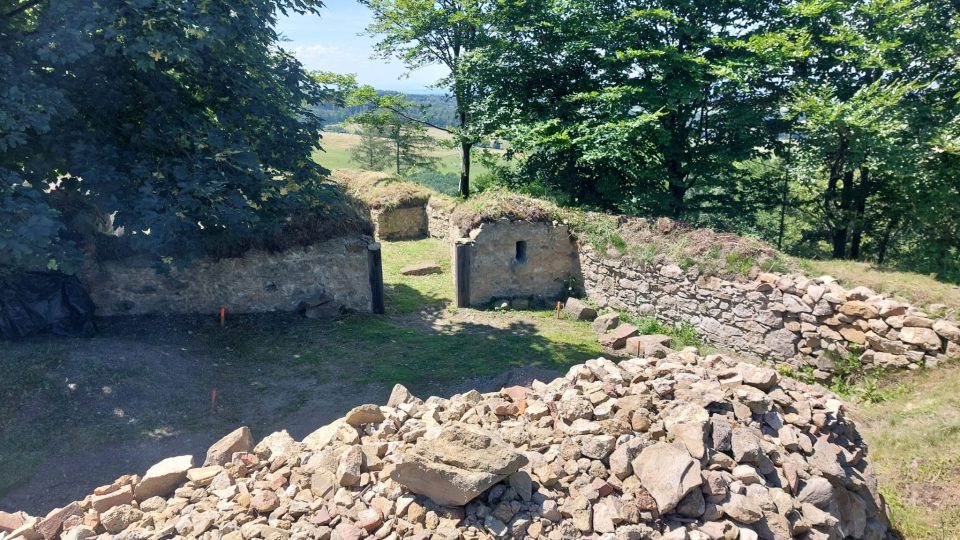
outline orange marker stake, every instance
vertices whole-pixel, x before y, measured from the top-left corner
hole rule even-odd
[[[220,326],[223,327],[225,326],[225,308],[221,306],[220,315]]]
[[[561,308],[561,303],[559,300],[557,303],[556,310],[556,314],[558,319],[560,318]]]
[[[217,394],[217,391],[214,387],[211,392],[211,414],[215,414],[215,406]]]

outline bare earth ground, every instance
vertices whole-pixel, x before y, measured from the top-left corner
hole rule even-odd
[[[508,313],[444,308],[453,294],[450,273],[415,278],[401,277],[398,269],[411,262],[434,260],[449,268],[444,242],[428,240],[385,245],[388,316],[353,315],[339,321],[311,321],[287,313],[231,317],[222,329],[214,316],[113,318],[100,320],[100,335],[91,339],[40,338],[20,343],[0,343],[0,510],[24,510],[37,514],[79,498],[124,473],[142,473],[161,458],[190,453],[201,459],[209,444],[240,425],[250,425],[256,439],[283,428],[299,439],[361,403],[385,403],[393,384],[401,382],[419,395],[447,395],[476,387],[487,390],[554,377],[568,366],[599,355],[599,347],[587,324],[555,319],[550,312]]]

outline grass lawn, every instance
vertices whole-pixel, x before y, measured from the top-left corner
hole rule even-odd
[[[853,261],[796,259],[797,263],[806,274],[814,277],[825,274],[835,277],[846,287],[852,287],[860,285],[866,286],[879,293],[902,297],[918,307],[925,307],[931,304],[942,304],[955,307],[960,305],[960,286],[939,281],[932,277],[919,274],[882,269],[868,263]]]
[[[437,309],[453,303],[455,294],[451,268],[451,247],[447,241],[434,238],[412,241],[382,242],[382,252],[385,292],[388,310],[392,312],[406,313],[428,308]],[[401,269],[412,264],[426,262],[435,263],[441,266],[443,273],[423,276],[404,276],[400,274]]]
[[[884,402],[860,405],[861,431],[869,446],[869,458],[880,478],[881,491],[890,507],[892,523],[904,539],[937,539],[960,538],[960,426],[960,364],[955,363],[933,369],[903,374],[885,381],[886,390],[892,393],[892,397]]]
[[[240,328],[225,337],[242,357],[259,364],[294,359],[298,363],[315,369],[319,375],[336,370],[343,362],[351,368],[343,375],[361,383],[404,384],[416,393],[427,395],[438,392],[451,383],[502,372],[514,367],[533,366],[559,370],[600,355],[602,351],[588,323],[556,318],[554,311],[495,312],[451,307],[454,299],[454,286],[450,270],[450,247],[446,241],[432,238],[412,241],[382,242],[387,316],[356,315],[333,323],[304,321],[275,328],[253,332]],[[426,276],[402,276],[400,269],[417,262],[437,262],[444,272]]]

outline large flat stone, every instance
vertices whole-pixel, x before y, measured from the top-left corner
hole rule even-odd
[[[929,351],[934,351],[939,350],[942,344],[940,336],[932,328],[914,327],[904,327],[900,332],[899,338],[902,342],[920,346]]]
[[[659,442],[642,450],[632,464],[634,472],[640,480],[643,487],[652,495],[656,502],[661,516],[673,510],[686,495],[701,485],[700,464],[684,449],[679,446],[662,442]]]
[[[404,461],[393,470],[391,478],[415,493],[425,496],[442,505],[465,505],[495,484],[503,480],[527,463],[527,458],[501,439],[497,434],[464,424],[454,423],[444,427],[436,439],[422,442],[404,456]]]
[[[245,426],[237,429],[222,438],[211,446],[208,450],[203,465],[206,466],[218,465],[222,466],[227,464],[231,459],[234,452],[248,452],[252,450],[253,446],[253,441],[251,432],[249,428]]]
[[[194,461],[192,455],[186,455],[165,459],[151,467],[146,473],[135,489],[135,498],[139,501],[143,501],[151,497],[168,495],[186,479],[187,472],[193,467]]]
[[[627,339],[632,337],[638,335],[639,331],[635,326],[628,324],[622,324],[611,331],[599,337],[600,345],[614,349],[621,349],[625,347]]]
[[[625,343],[625,351],[629,354],[641,357],[653,356],[657,353],[669,352],[669,347],[673,337],[661,334],[650,334],[648,335],[639,335],[628,338]]]
[[[592,321],[597,318],[597,311],[582,301],[576,298],[569,298],[564,305],[564,312],[574,320],[587,321]]]

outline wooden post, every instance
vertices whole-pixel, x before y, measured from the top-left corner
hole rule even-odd
[[[375,314],[385,314],[384,291],[382,261],[381,244],[376,242],[368,245],[368,273],[372,296],[371,311]]]
[[[472,241],[468,239],[458,239],[455,245],[454,261],[456,286],[456,303],[457,307],[470,307],[470,274]]]

